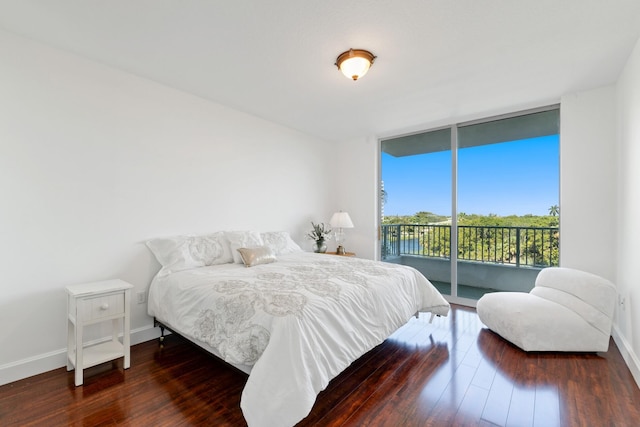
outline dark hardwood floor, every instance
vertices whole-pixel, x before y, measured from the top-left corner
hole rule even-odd
[[[570,354],[524,353],[484,328],[473,309],[454,306],[449,318],[437,318],[429,325],[427,316],[412,320],[383,343],[359,359],[340,375],[320,394],[310,415],[301,422],[301,426],[562,426],[640,426],[640,392],[613,341],[608,352],[595,354]],[[241,393],[247,377],[178,336],[169,336],[163,349],[154,341],[133,346],[131,369],[122,370],[122,360],[85,370],[84,386],[74,387],[72,373],[62,368],[0,387],[0,426],[109,426],[114,425],[159,426],[203,425],[212,426],[246,426],[239,405]]]

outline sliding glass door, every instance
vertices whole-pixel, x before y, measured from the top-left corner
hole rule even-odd
[[[500,290],[529,291],[540,268],[558,265],[559,229],[559,111],[557,107],[544,109],[462,124],[381,141],[382,208],[381,213],[381,260],[415,266],[446,295],[467,300],[475,300],[485,293]]]
[[[466,298],[477,299],[487,291],[530,291],[540,267],[558,265],[559,225],[559,134],[558,109],[460,125],[458,133],[458,258],[457,262],[458,296]]]
[[[444,294],[451,295],[451,240],[452,196],[452,169],[451,128],[445,128],[383,141],[381,154],[383,199],[381,218],[381,259],[390,262],[411,265],[421,270],[429,270],[429,280]]]

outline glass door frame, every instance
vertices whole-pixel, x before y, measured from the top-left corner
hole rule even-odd
[[[425,129],[413,132],[386,137],[378,138],[378,149],[377,210],[378,240],[376,256],[378,260],[382,259],[381,249],[382,229],[382,211],[383,207],[382,194],[382,142],[388,140],[413,135],[446,129],[450,129],[451,143],[450,147],[451,153],[451,182],[452,186],[451,201],[451,225],[450,248],[450,263],[451,295],[443,295],[449,302],[467,306],[475,307],[477,300],[458,296],[458,213],[457,209],[458,201],[458,130],[464,127],[543,112],[560,109],[559,103],[545,106],[477,119],[434,128]]]

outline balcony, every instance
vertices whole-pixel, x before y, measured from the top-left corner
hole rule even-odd
[[[532,287],[539,270],[546,267],[559,265],[559,227],[529,227],[475,226],[459,225],[457,233],[458,249],[457,260],[458,296],[466,298],[476,299],[486,292],[505,291],[515,291],[528,292]],[[384,261],[413,266],[420,271],[444,294],[451,294],[450,273],[451,226],[439,224],[395,224],[382,226],[382,257]]]

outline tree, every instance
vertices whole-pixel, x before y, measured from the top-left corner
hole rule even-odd
[[[558,216],[559,214],[559,207],[558,205],[554,205],[549,208],[549,214],[554,217]]]

